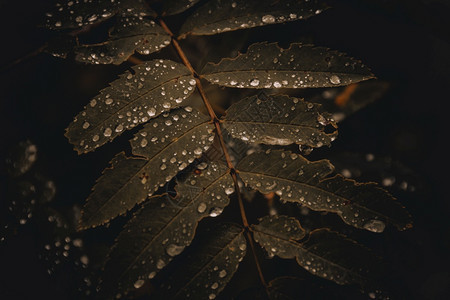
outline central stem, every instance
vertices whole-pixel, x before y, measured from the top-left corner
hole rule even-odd
[[[161,18],[159,21],[164,30],[172,37],[172,43],[185,66],[190,70],[196,81],[196,86],[211,119],[215,127],[217,135],[219,139],[220,145],[232,178],[234,183],[235,191],[238,199],[241,217],[244,226],[246,230],[246,236],[251,248],[260,279],[267,291],[267,284],[264,278],[261,267],[257,258],[249,224],[247,219],[238,181],[236,170],[233,165],[224,140],[219,120],[216,115],[205,93],[201,82],[200,77],[190,63],[181,47],[180,46],[177,39]]]

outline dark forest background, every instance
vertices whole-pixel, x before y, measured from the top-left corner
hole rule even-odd
[[[380,159],[380,179],[408,170],[410,189],[390,187],[393,194],[403,203],[413,216],[414,228],[403,233],[388,229],[382,234],[362,241],[386,258],[395,299],[448,299],[450,294],[450,198],[448,194],[448,128],[446,124],[449,112],[450,79],[450,4],[446,1],[394,1],[341,1],[333,8],[311,19],[280,25],[251,29],[251,38],[265,40],[287,40],[294,35],[305,37],[317,45],[330,47],[360,59],[369,66],[379,79],[389,83],[389,88],[380,99],[362,109],[339,124],[339,137],[328,151],[315,153],[318,158],[354,152],[363,155],[371,154]],[[17,153],[19,143],[28,140],[37,147],[37,160],[32,170],[34,179],[48,185],[39,191],[50,193],[51,211],[65,216],[70,225],[70,217],[84,201],[96,179],[130,135],[87,155],[78,156],[64,136],[64,130],[74,117],[90,99],[128,67],[126,63],[120,66],[92,66],[61,59],[42,53],[11,65],[15,61],[25,57],[40,47],[52,36],[38,25],[52,1],[0,0],[0,67],[0,156],[1,160],[0,221],[5,239],[0,245],[0,299],[77,299],[78,281],[89,289],[89,281],[80,273],[85,272],[83,247],[76,248],[82,263],[73,266],[68,264],[49,275],[48,271],[52,258],[45,258],[45,245],[50,244],[54,228],[32,220],[20,225],[8,209],[17,189],[17,183],[4,172],[8,167],[5,159]],[[249,284],[257,285],[257,277],[250,262],[241,266],[236,276],[249,279]],[[198,39],[215,43],[236,33]],[[229,283],[237,293],[241,287],[236,279]],[[167,22],[176,25],[179,20],[175,17]],[[92,239],[97,237],[86,237],[85,246]],[[222,297],[232,297],[233,293],[227,292]],[[44,216],[52,216],[47,209]],[[272,270],[268,262],[265,270]]]

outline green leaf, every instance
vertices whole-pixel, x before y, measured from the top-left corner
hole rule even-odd
[[[199,7],[192,15],[187,18],[180,30],[182,38],[187,34],[200,35],[211,35],[224,32],[267,25],[305,19],[320,13],[327,8],[323,1],[314,0],[308,1],[286,0],[282,1],[262,0],[255,1],[247,0],[212,0]]]
[[[209,118],[195,110],[190,113],[186,112],[184,108],[179,108],[157,118],[142,129],[131,142],[133,154],[147,158],[127,158],[122,154],[112,162],[112,169],[107,169],[99,179],[85,205],[80,223],[80,229],[98,226],[107,222],[111,219],[126,212],[137,204],[145,200],[148,195],[152,195],[155,191],[173,178],[177,173],[185,168],[205,151],[213,141],[213,126],[209,122]]]
[[[213,83],[229,87],[244,88],[298,88],[321,87],[335,87],[374,78],[369,69],[358,61],[339,52],[322,47],[292,43],[288,49],[281,48],[275,43],[262,42],[250,45],[246,53],[233,58],[224,58],[218,64],[208,63],[202,71],[202,77]]]
[[[169,15],[173,15],[181,13],[185,11],[199,2],[201,0],[166,0],[162,1],[162,9],[163,13],[161,13],[165,16]]]
[[[335,169],[328,160],[322,160],[311,162],[297,154],[286,151],[278,151],[259,152],[253,153],[242,159],[236,167],[242,180],[247,184],[263,193],[275,192],[282,201],[296,202],[317,211],[325,211],[337,213],[347,224],[374,232],[382,232],[388,222],[401,230],[411,227],[411,220],[409,214],[400,203],[387,192],[373,183],[358,183],[338,175],[331,177],[326,177]]]
[[[252,225],[251,227],[254,232],[254,239],[271,255],[276,255],[285,259],[296,258],[298,264],[308,271],[315,275],[335,282],[339,284],[359,284],[363,286],[372,284],[373,278],[378,276],[378,271],[377,266],[380,262],[378,258],[367,249],[342,235],[325,229],[320,229],[312,231],[305,242],[298,241],[305,236],[304,231],[299,222],[293,218],[285,216],[265,216],[258,225]]]
[[[314,147],[329,146],[337,135],[337,130],[330,133],[325,132],[325,126],[329,124],[336,129],[336,125],[329,114],[321,110],[321,105],[306,102],[301,99],[288,97],[283,95],[266,95],[262,93],[260,94],[246,98],[230,106],[226,113],[224,128],[228,130],[234,138],[238,138],[249,143],[262,143],[272,145],[288,145],[294,143]]]
[[[91,0],[87,1],[67,1],[63,4],[59,3],[56,4],[54,9],[46,14],[45,25],[47,28],[56,30],[67,29],[73,29],[80,28],[101,22],[117,14],[123,16],[132,16],[136,17],[149,16],[156,17],[156,13],[149,8],[143,0],[119,0],[115,1],[107,0]]]
[[[172,198],[167,195],[152,197],[141,207],[127,224],[116,240],[116,243],[110,254],[104,270],[102,288],[108,292],[123,293],[147,279],[152,278],[176,256],[180,254],[186,247],[190,245],[195,235],[198,222],[206,216],[215,216],[227,206],[229,201],[226,191],[233,187],[233,182],[226,166],[214,163],[206,164],[202,163],[198,166],[201,170],[201,174],[190,173],[184,183],[178,183],[177,190],[177,198]]]
[[[76,48],[76,60],[87,63],[98,64],[119,64],[127,60],[136,51],[141,54],[146,55],[158,51],[170,44],[171,38],[164,30],[161,26],[157,25],[154,21],[145,19],[141,17],[121,17],[117,22],[108,40],[100,44],[88,45],[83,45]]]
[[[178,264],[166,284],[162,286],[155,298],[160,299],[164,298],[169,299],[213,299],[223,290],[227,283],[231,280],[246,252],[246,242],[243,232],[243,228],[237,225],[231,224],[222,224],[213,228],[198,241],[199,247],[192,251],[188,257],[184,260],[185,263]]]
[[[93,150],[112,140],[123,132],[160,115],[161,113],[180,106],[182,101],[188,97],[194,90],[195,80],[188,69],[184,65],[168,60],[153,60],[133,67],[134,74],[128,71],[123,74],[108,87],[100,91],[99,95],[90,101],[83,111],[77,115],[66,131],[66,136],[73,145],[77,153],[85,153]]]

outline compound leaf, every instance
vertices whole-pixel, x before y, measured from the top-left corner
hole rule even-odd
[[[188,69],[184,65],[168,60],[153,60],[133,67],[134,74],[128,71],[123,74],[108,87],[100,91],[99,95],[90,101],[83,111],[78,114],[66,130],[66,136],[79,154],[91,151],[113,139],[126,130],[134,127],[139,124],[144,123],[164,112],[176,107],[194,91],[195,80]]]
[[[244,236],[242,227],[234,224],[221,224],[214,227],[199,240],[199,247],[192,251],[186,259],[184,264],[178,264],[168,281],[166,281],[167,284],[161,286],[160,292],[156,298],[179,299],[213,299],[223,290],[227,283],[231,280],[246,252],[246,241]]]
[[[321,110],[321,105],[306,102],[300,99],[282,95],[266,95],[262,93],[258,95],[248,97],[232,105],[226,112],[226,116],[224,126],[231,134],[234,138],[238,138],[249,143],[262,143],[272,145],[288,145],[294,143],[311,147],[320,147],[324,145],[330,145],[337,135],[337,130],[327,134],[324,129],[326,125],[330,125],[336,129],[336,125],[329,114]]]
[[[116,1],[106,0],[96,0],[82,1],[75,0],[73,1],[67,1],[65,4],[57,3],[53,11],[47,13],[44,24],[47,28],[56,30],[81,28],[101,22],[115,15],[140,17],[147,16],[156,17],[156,13],[147,6],[143,0],[120,0]]]
[[[275,43],[262,42],[250,45],[246,53],[233,58],[224,58],[218,64],[208,63],[202,71],[202,77],[213,83],[229,87],[244,88],[298,88],[321,87],[335,87],[374,78],[369,69],[360,62],[341,53],[327,48],[297,43],[292,43],[288,49],[281,48]]]
[[[276,255],[285,259],[296,258],[298,264],[310,272],[315,275],[335,282],[339,284],[359,284],[363,286],[372,283],[372,277],[376,277],[379,260],[376,256],[360,245],[344,236],[326,229],[318,229],[311,232],[305,242],[298,241],[306,235],[299,222],[293,218],[285,216],[267,216],[262,218],[259,224],[250,226],[254,233],[254,239],[271,255]]]
[[[127,60],[136,51],[141,54],[147,55],[163,48],[170,44],[171,38],[162,27],[158,25],[152,20],[145,19],[141,17],[121,17],[118,20],[107,41],[99,44],[89,45],[83,45],[76,48],[76,60],[87,63],[98,64],[119,64]]]
[[[321,1],[315,0],[307,1],[287,0],[281,1],[261,0],[257,1],[241,0],[212,0],[199,7],[192,15],[187,18],[180,30],[182,38],[187,34],[200,35],[211,35],[229,31],[292,21],[301,19],[305,19],[320,13],[328,7]]]
[[[83,209],[83,213],[80,222],[80,229],[98,226],[107,222],[111,219],[126,212],[137,204],[145,200],[148,195],[152,195],[156,190],[174,177],[179,171],[184,169],[206,150],[212,142],[213,136],[213,127],[209,122],[209,118],[195,110],[188,114],[183,107],[160,116],[137,133],[131,142],[134,154],[143,156],[147,159],[137,158],[127,158],[122,154],[112,162],[112,169],[107,169],[97,182]]]
[[[203,218],[209,216],[216,216],[229,202],[227,191],[233,187],[233,182],[226,166],[215,163],[200,163],[197,170],[201,170],[201,174],[190,173],[184,182],[178,183],[176,199],[167,195],[151,197],[136,213],[126,225],[116,240],[116,243],[110,254],[104,269],[102,287],[107,292],[124,293],[135,285],[137,287],[148,278],[152,278],[176,256],[180,254],[185,248],[190,245],[195,235],[198,222]]]
[[[274,151],[253,153],[242,159],[236,167],[242,180],[247,184],[263,193],[275,192],[282,201],[296,202],[318,211],[325,211],[337,213],[342,219],[347,224],[375,232],[382,232],[388,222],[401,230],[411,227],[410,214],[390,194],[373,183],[358,183],[338,175],[331,177],[327,177],[334,169],[333,165],[327,160],[322,160],[311,162],[300,155],[286,151]]]

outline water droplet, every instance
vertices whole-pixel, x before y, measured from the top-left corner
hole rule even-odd
[[[232,194],[234,192],[234,188],[233,187],[229,187],[225,189],[225,193],[228,195]]]
[[[161,269],[165,267],[166,263],[161,259],[159,259],[156,264],[156,267],[159,269]]]
[[[212,217],[216,217],[222,213],[223,209],[224,208],[219,207],[215,207],[213,208],[212,208],[209,214]]]
[[[210,300],[212,300],[216,298],[216,295],[214,294],[210,294],[209,297]]]
[[[195,79],[191,79],[190,81],[189,79],[189,84],[193,86],[197,85],[196,84],[196,80]]]
[[[216,281],[215,284],[214,282],[211,286],[211,289],[217,289],[219,285]]]
[[[94,142],[98,141],[99,139],[99,135],[94,135],[92,139]]]
[[[154,108],[150,108],[147,112],[147,113],[150,117],[155,116],[156,112],[156,109]]]
[[[227,275],[227,271],[225,270],[221,270],[219,273],[219,277],[222,278],[223,278]]]
[[[169,102],[164,102],[163,105],[164,108],[167,109],[171,107],[171,103]]]
[[[166,119],[165,124],[168,126],[172,125],[172,121],[171,120],[167,120]]]
[[[105,104],[109,105],[113,103],[113,100],[110,98],[108,98],[105,100]]]
[[[271,15],[264,15],[261,20],[262,20],[263,23],[270,24],[275,22],[275,17]]]
[[[155,277],[156,276],[156,272],[154,271],[152,272],[148,275],[149,280],[150,279],[151,279]]]
[[[202,149],[201,148],[197,148],[194,150],[194,154],[197,155],[203,154],[202,153]]]
[[[250,85],[253,86],[258,86],[260,82],[258,79],[253,79],[252,81],[251,79]]]
[[[110,129],[109,127],[105,129],[104,132],[104,136],[106,137],[110,137],[112,133],[111,127]]]
[[[330,78],[330,82],[333,84],[340,84],[341,82],[340,78],[336,75],[332,75]]]
[[[88,122],[84,122],[82,126],[83,129],[87,129],[90,125]]]
[[[134,287],[137,289],[140,289],[138,288],[142,287],[145,282],[144,280],[140,279],[138,280],[134,283]]]
[[[197,211],[200,213],[204,213],[206,210],[207,206],[206,204],[202,202],[202,203],[199,204],[197,208]]]
[[[170,244],[166,249],[167,254],[172,257],[178,255],[184,250],[185,246],[181,245]]]
[[[119,124],[115,129],[116,132],[122,132],[124,128],[125,127],[121,124]]]
[[[167,168],[166,164],[163,163],[160,167],[161,170],[165,170]]]
[[[280,88],[282,86],[280,82],[276,81],[273,83],[273,86],[276,88]]]
[[[141,141],[140,145],[142,146],[140,147],[146,147],[148,143],[147,139],[145,138],[144,137]]]
[[[386,226],[384,222],[380,220],[373,219],[364,224],[363,228],[372,232],[379,233],[383,232]]]
[[[247,249],[245,248],[247,247],[245,243],[244,243],[240,245],[239,244],[239,249],[243,251]]]
[[[188,112],[192,112],[192,107],[188,106],[187,106],[183,109]]]

